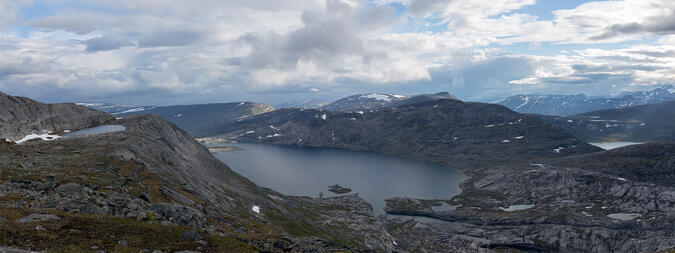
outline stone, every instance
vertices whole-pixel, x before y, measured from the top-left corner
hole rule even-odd
[[[17,222],[22,223],[34,222],[41,221],[60,220],[60,217],[57,216],[52,214],[44,213],[34,213],[19,219],[17,219]]]
[[[188,241],[196,241],[201,239],[202,238],[197,231],[193,230],[187,230],[180,235],[181,239]]]
[[[161,216],[163,219],[168,220],[177,224],[185,226],[196,227],[201,227],[206,221],[205,215],[197,210],[196,209],[178,204],[164,203],[156,203],[151,205],[150,209]]]

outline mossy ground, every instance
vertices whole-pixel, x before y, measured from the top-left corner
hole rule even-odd
[[[180,238],[181,234],[191,228],[176,226],[165,226],[124,218],[93,215],[81,215],[62,212],[51,212],[61,218],[60,220],[25,223],[20,223],[15,220],[34,212],[34,210],[24,209],[0,209],[0,216],[7,219],[0,222],[0,244],[24,249],[43,250],[50,252],[86,252],[91,251],[93,246],[109,252],[138,252],[144,249],[154,250],[158,249],[167,252],[182,250],[199,250],[209,252],[256,252],[255,248],[240,239],[233,237],[208,236],[204,231],[200,233],[208,244],[204,246],[193,241],[187,241]],[[117,242],[124,239],[129,245],[124,246]],[[35,230],[38,225],[45,230]]]

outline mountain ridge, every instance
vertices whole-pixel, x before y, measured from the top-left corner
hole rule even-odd
[[[506,106],[515,111],[523,113],[529,113],[560,116],[571,115],[607,109],[615,109],[647,104],[651,104],[675,100],[675,89],[671,84],[648,91],[626,92],[615,96],[603,98],[597,98],[589,97],[583,94],[571,95],[516,95],[492,102]]]
[[[370,151],[435,163],[440,163],[445,166],[455,166],[448,161],[448,157],[455,157],[454,162],[470,165],[478,165],[511,160],[511,156],[521,158],[538,156],[551,157],[580,152],[590,152],[599,150],[545,123],[536,117],[519,114],[499,105],[465,102],[449,99],[442,99],[409,104],[397,107],[382,108],[371,112],[341,112],[321,110],[283,109],[259,115],[239,121],[221,124],[200,133],[199,137],[216,136],[233,141],[254,142],[340,148],[363,151]],[[499,152],[504,155],[495,156],[493,152]]]
[[[589,112],[565,117],[561,116],[557,116],[537,115],[542,119],[590,142],[614,142],[618,141],[633,142],[650,142],[675,141],[675,101],[651,104],[615,109],[611,109]]]

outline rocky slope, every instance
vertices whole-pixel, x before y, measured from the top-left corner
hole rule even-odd
[[[457,99],[446,91],[434,94],[424,94],[412,96],[397,95],[391,94],[379,94],[375,93],[365,94],[359,94],[346,97],[321,107],[319,109],[334,111],[367,111],[385,107],[394,107],[414,103],[442,99]]]
[[[287,251],[368,250],[386,250],[393,247],[392,238],[384,229],[382,221],[374,217],[371,206],[354,195],[323,199],[285,196],[271,190],[259,187],[234,172],[210,154],[208,150],[179,128],[155,115],[140,115],[108,122],[126,127],[124,131],[61,138],[50,141],[34,141],[18,144],[0,142],[0,245],[44,250],[75,251],[98,249],[109,251],[174,250],[198,250],[210,252]]]
[[[463,193],[448,200],[425,200],[398,198],[387,200],[386,212],[393,214],[420,215],[439,219],[446,222],[428,222],[397,218],[388,221],[388,228],[398,239],[399,244],[413,249],[435,251],[460,250],[475,248],[504,248],[531,251],[592,252],[649,252],[675,248],[675,185],[672,180],[660,180],[659,177],[671,177],[675,169],[672,152],[675,147],[675,143],[634,145],[615,150],[558,159],[551,164],[546,163],[515,166],[498,166],[479,170],[471,179],[462,184]],[[633,170],[623,169],[606,174],[612,168],[607,165],[610,160],[615,164],[631,165],[642,164]],[[425,238],[423,244],[417,244],[419,238]],[[641,177],[645,172],[652,177]],[[647,173],[641,168],[648,168]]]
[[[344,148],[352,150],[370,151],[440,164],[451,167],[484,165],[548,157],[559,157],[567,155],[593,152],[601,149],[589,145],[564,132],[547,124],[536,117],[519,114],[499,105],[476,103],[466,103],[456,100],[445,99],[429,101],[365,112],[338,112],[318,110],[283,109],[242,120],[219,125],[205,132],[205,136],[217,135],[221,138],[234,141]]]
[[[565,117],[540,115],[541,118],[581,138],[590,142],[609,142],[613,141],[646,142],[675,141],[675,101],[608,110],[597,111]]]
[[[599,110],[623,108],[634,106],[672,101],[675,100],[675,88],[672,86],[666,86],[649,91],[644,91],[625,93],[615,97],[601,98],[590,98],[583,94],[573,95],[517,95],[493,102],[508,107],[516,111],[523,113],[530,113],[548,115],[556,115],[560,116],[577,114]]]
[[[66,130],[75,130],[101,124],[108,121],[114,120],[114,118],[108,114],[73,104],[66,103],[58,104],[45,104],[23,97],[10,96],[4,93],[0,92],[0,139],[7,139],[13,141],[17,141],[30,134],[42,134],[50,132],[62,132]]]

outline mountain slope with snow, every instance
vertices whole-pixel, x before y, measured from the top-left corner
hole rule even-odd
[[[519,161],[523,159],[555,157],[601,150],[585,143],[571,135],[546,123],[537,117],[519,114],[499,105],[479,103],[467,103],[451,99],[440,99],[369,111],[347,112],[320,110],[292,109],[282,109],[241,120],[217,125],[203,133],[202,137],[216,136],[235,141],[341,148],[360,151],[370,151],[417,160],[437,163],[453,167],[464,165],[470,166]]]
[[[573,95],[517,95],[493,102],[494,103],[503,105],[515,111],[523,113],[531,113],[547,115],[556,115],[561,116],[578,114],[593,111],[608,109],[624,108],[633,106],[671,101],[675,100],[675,88],[672,86],[665,86],[649,91],[644,91],[623,93],[613,97],[603,98],[592,98],[583,94]]]
[[[339,111],[362,111],[373,110],[385,107],[394,107],[417,102],[427,101],[441,99],[457,99],[446,91],[434,94],[425,94],[410,96],[390,94],[380,94],[376,93],[364,94],[359,94],[346,97],[329,104],[321,107],[322,110]]]

